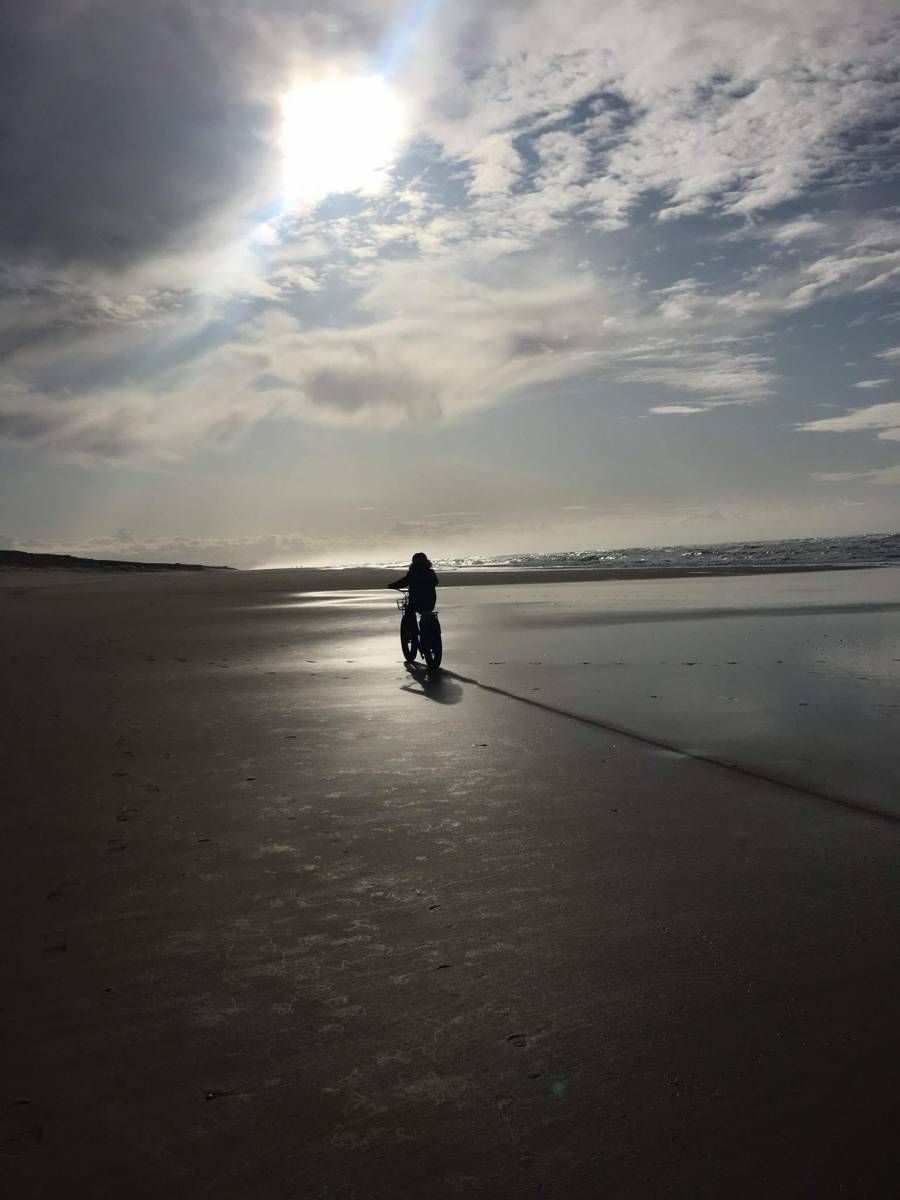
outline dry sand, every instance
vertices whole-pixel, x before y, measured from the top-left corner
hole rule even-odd
[[[5,963],[4,1186],[9,1197],[193,1197],[372,1200],[460,1197],[895,1197],[897,1190],[897,821],[670,751],[448,676],[432,683],[398,663],[396,616],[377,595],[313,595],[382,583],[385,576],[268,572],[50,580],[8,575],[2,579]],[[514,600],[493,589],[441,596],[450,668],[513,692],[539,671],[466,661],[465,637],[495,645]],[[659,615],[627,626],[638,673],[648,673]],[[528,627],[528,648],[552,644],[561,663],[567,636],[547,622]],[[571,673],[552,684],[549,706],[571,701]],[[794,629],[815,618],[798,604]]]

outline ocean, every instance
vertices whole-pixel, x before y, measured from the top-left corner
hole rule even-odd
[[[606,567],[613,568],[680,567],[713,567],[832,566],[847,565],[870,566],[900,564],[900,533],[763,541],[732,542],[707,545],[685,545],[586,550],[460,558],[442,560],[441,565],[449,567],[471,567],[574,568]]]

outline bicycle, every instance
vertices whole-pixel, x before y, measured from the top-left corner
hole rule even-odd
[[[417,614],[415,610],[410,608],[408,592],[404,592],[396,601],[398,609],[402,612],[400,631],[401,645],[405,661],[409,663],[413,662],[420,650],[427,667],[431,669],[438,669],[442,659],[442,639],[440,623],[436,611]]]

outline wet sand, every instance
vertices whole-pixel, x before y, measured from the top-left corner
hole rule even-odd
[[[4,1012],[8,1036],[0,1172],[9,1196],[345,1198],[498,1197],[888,1197],[896,1194],[897,825],[878,796],[854,790],[855,810],[822,798],[817,780],[805,775],[790,788],[659,746],[734,756],[735,720],[697,742],[718,702],[718,672],[743,705],[758,759],[814,728],[783,729],[794,687],[826,689],[822,718],[837,762],[840,723],[865,703],[891,703],[897,675],[887,665],[896,571],[772,578],[785,591],[761,594],[762,580],[685,580],[611,582],[600,607],[586,583],[447,588],[440,597],[449,672],[435,683],[401,665],[391,598],[362,590],[382,578],[279,572],[2,582],[3,764]],[[864,650],[853,671],[817,663],[826,633]],[[774,688],[775,663],[792,646],[791,687]],[[656,745],[602,727],[603,721],[633,726]],[[758,715],[771,696],[776,717],[766,725]]]
[[[829,797],[900,816],[897,736],[900,704],[900,568],[814,574],[582,584],[568,588],[534,586],[445,592],[442,615],[457,668],[482,684],[643,736],[655,743],[728,764]]]

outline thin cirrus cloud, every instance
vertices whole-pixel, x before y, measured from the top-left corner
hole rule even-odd
[[[799,426],[802,430],[813,432],[847,433],[866,432],[876,432],[879,439],[887,441],[900,441],[900,402],[889,402],[853,410],[841,416],[822,419],[804,423]]]
[[[814,472],[812,477],[818,481],[826,483],[848,483],[859,481],[870,483],[888,485],[895,485],[900,484],[900,465],[895,465],[890,467],[857,472]]]
[[[645,396],[645,413],[678,416],[777,400],[783,373],[763,341],[774,321],[833,297],[883,295],[900,279],[900,237],[891,211],[848,216],[823,211],[821,189],[872,187],[892,178],[894,158],[885,131],[897,110],[894,69],[900,49],[896,8],[889,0],[861,0],[851,11],[825,0],[726,8],[715,0],[622,0],[608,4],[553,4],[424,6],[406,23],[386,0],[344,0],[322,13],[292,11],[273,0],[248,8],[205,0],[140,0],[121,6],[70,1],[46,17],[41,6],[20,6],[10,19],[2,73],[11,173],[29,185],[5,190],[0,201],[0,438],[93,457],[183,456],[199,445],[231,445],[244,431],[274,415],[323,425],[436,427],[521,396],[553,395],[564,382],[583,377]],[[282,98],[299,77],[363,74],[386,64],[410,130],[378,194],[286,212],[279,196],[279,113]],[[675,268],[683,227],[724,265],[695,274]],[[759,223],[758,262],[731,269],[722,247],[749,223]],[[816,188],[816,213],[779,212],[805,203]]]
[[[817,433],[875,433],[879,440],[885,442],[900,442],[900,402],[888,402],[854,410],[837,417],[827,418],[805,423],[799,426],[801,430]],[[891,466],[860,471],[814,472],[813,479],[829,484],[844,484],[858,481],[891,486],[900,484],[900,463]]]
[[[674,404],[670,405],[655,405],[650,408],[649,412],[653,414],[666,415],[692,415],[702,413],[708,410],[704,406],[696,405],[687,405]]]

